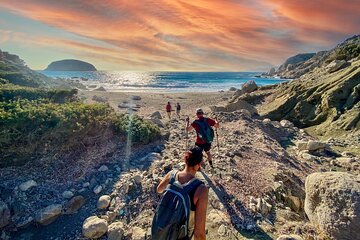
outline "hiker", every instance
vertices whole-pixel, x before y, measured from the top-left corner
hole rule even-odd
[[[172,108],[170,102],[168,102],[168,104],[166,106],[166,111],[168,115],[168,118],[171,119],[171,114]]]
[[[198,146],[204,150],[207,155],[208,160],[211,167],[213,167],[212,156],[210,151],[211,147],[211,144],[214,137],[214,132],[212,128],[211,129],[212,126],[218,129],[219,125],[220,124],[216,121],[210,118],[206,118],[203,116],[204,114],[203,110],[199,107],[196,111],[196,113],[197,119],[190,125],[186,128],[186,131],[190,131],[192,128],[195,129],[197,135],[195,145]],[[187,121],[189,120],[188,118]]]
[[[181,105],[177,102],[176,107],[176,113],[179,118],[180,118]]]
[[[181,171],[174,170],[169,172],[162,180],[157,187],[157,193],[164,193],[156,210],[152,225],[152,239],[162,240],[173,239],[192,239],[193,235],[195,240],[201,240],[206,239],[205,227],[207,206],[208,202],[208,189],[203,182],[195,177],[196,172],[200,170],[203,158],[202,149],[196,146],[185,152],[184,158],[185,162],[185,168]],[[190,214],[186,218],[186,212],[190,212]]]

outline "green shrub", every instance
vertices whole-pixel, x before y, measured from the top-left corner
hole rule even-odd
[[[110,106],[105,104],[86,104],[79,102],[68,102],[61,104],[52,102],[51,99],[41,98],[34,100],[15,98],[12,101],[9,97],[7,102],[0,102],[0,157],[0,167],[12,165],[24,164],[33,157],[38,157],[51,152],[73,151],[80,147],[82,141],[90,136],[101,135],[102,131],[109,129],[120,137],[126,137],[129,133],[130,139],[135,142],[147,143],[159,135],[159,129],[152,124],[135,115],[132,116],[116,114]],[[26,92],[26,96],[34,97],[31,93]]]
[[[49,99],[49,101],[57,103],[64,103],[70,101],[76,100],[77,90],[75,89],[42,89],[27,87],[18,86],[10,84],[6,84],[4,85],[0,85],[0,101],[6,102],[13,101],[19,99],[35,100],[44,99]]]

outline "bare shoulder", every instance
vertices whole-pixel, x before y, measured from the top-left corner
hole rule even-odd
[[[202,198],[208,195],[208,188],[205,184],[201,184],[196,190],[195,194],[198,195],[199,198]]]

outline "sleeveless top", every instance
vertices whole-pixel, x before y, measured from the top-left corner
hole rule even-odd
[[[190,201],[191,205],[190,210],[190,216],[189,220],[188,233],[189,236],[193,236],[195,221],[195,213],[196,207],[193,200],[195,192],[196,192],[197,188],[193,188],[189,193]],[[196,177],[193,178],[187,182],[183,184],[180,183],[178,179],[178,173],[176,173],[175,179],[179,184],[183,185],[187,184],[192,181],[192,180],[196,178]]]

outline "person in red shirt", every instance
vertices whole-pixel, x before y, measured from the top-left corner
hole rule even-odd
[[[211,141],[210,143],[205,141],[199,134],[200,128],[199,124],[196,122],[201,121],[207,121],[205,122],[209,125],[208,126],[217,128],[219,127],[219,123],[217,121],[210,118],[206,118],[205,119],[203,110],[200,108],[199,107],[196,111],[196,114],[197,118],[190,126],[189,124],[185,131],[190,131],[191,129],[195,129],[197,135],[195,145],[198,146],[204,150],[207,155],[208,160],[211,167],[213,167],[212,160],[212,156],[210,151],[211,147]]]
[[[172,108],[170,102],[168,102],[168,104],[166,106],[166,111],[169,119],[171,119],[171,114]]]

